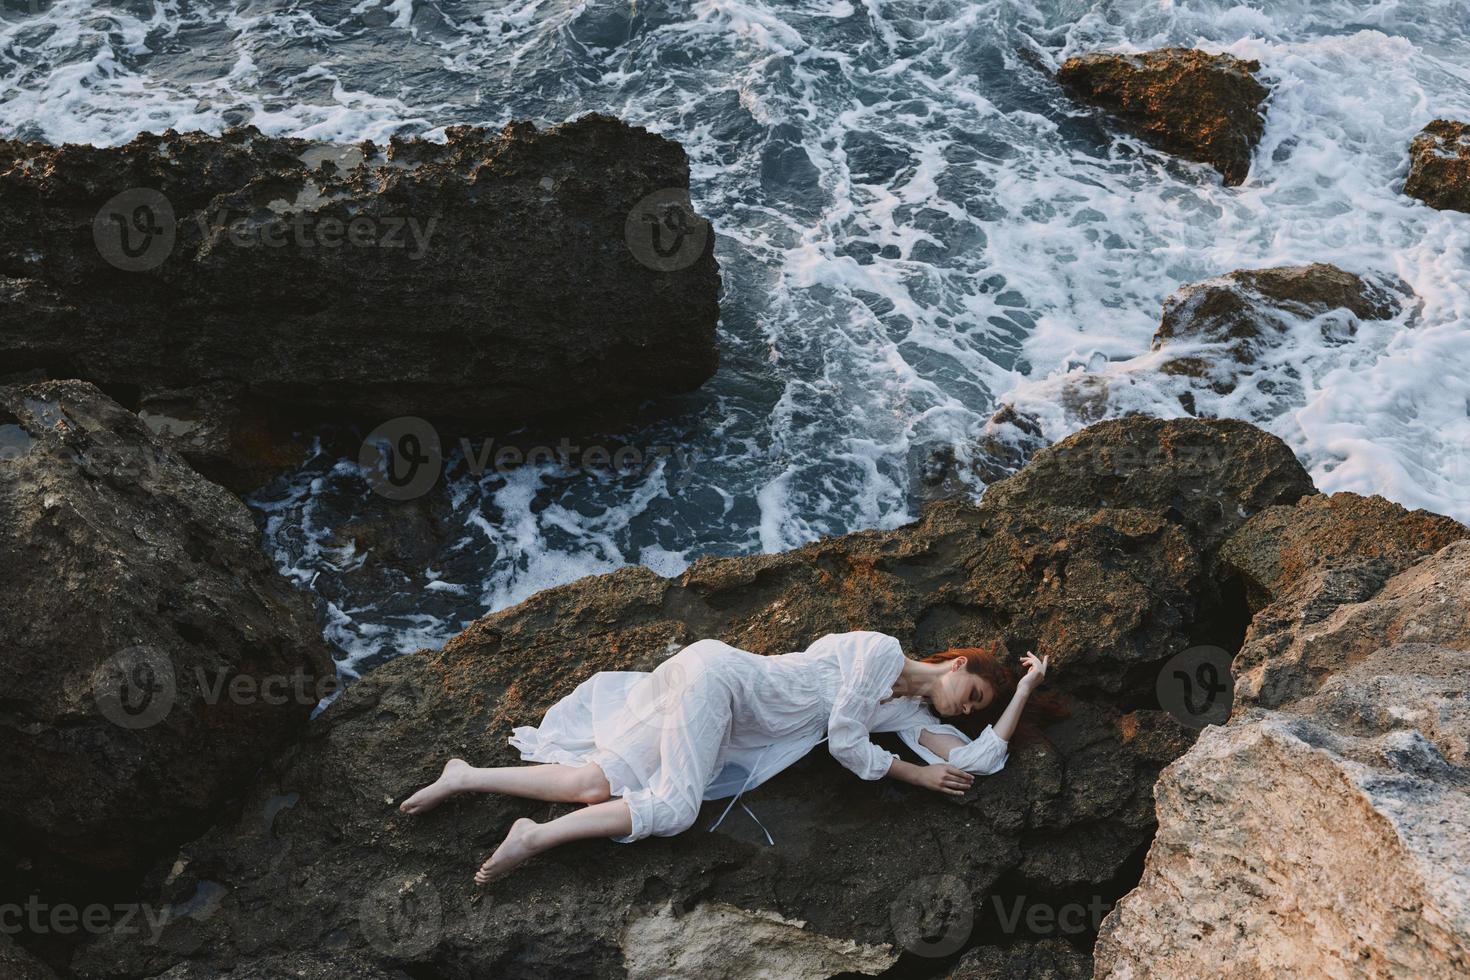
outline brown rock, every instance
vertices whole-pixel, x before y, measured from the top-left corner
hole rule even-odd
[[[1410,170],[1403,192],[1437,209],[1470,212],[1470,124],[1444,119],[1436,119],[1423,130],[1410,144]]]
[[[1374,566],[1380,583],[1456,540],[1470,536],[1470,530],[1454,519],[1422,510],[1410,511],[1381,497],[1344,492],[1330,495],[1312,495],[1291,506],[1271,507],[1254,516],[1230,536],[1221,549],[1222,563],[1246,582],[1253,609],[1259,611],[1315,571],[1330,568]]]
[[[1239,375],[1252,368],[1267,349],[1289,341],[1291,325],[1302,320],[1316,318],[1338,310],[1347,316],[1324,319],[1320,327],[1324,341],[1330,344],[1348,343],[1356,333],[1358,320],[1390,319],[1402,311],[1402,296],[1411,294],[1406,284],[1366,279],[1329,264],[1317,263],[1307,266],[1243,270],[1182,287],[1166,300],[1160,326],[1153,339],[1152,350],[1166,349],[1184,342],[1210,345],[1206,351],[1169,360],[1160,369],[1166,372],[1208,379],[1218,391],[1227,392],[1237,385]]]
[[[1255,78],[1260,63],[1241,60],[1225,54],[1212,55],[1194,49],[1168,48],[1137,54],[1091,53],[1067,59],[1058,72],[1057,80],[1073,97],[1109,111],[1127,128],[1167,152],[1214,166],[1224,177],[1226,185],[1238,185],[1248,177],[1253,150],[1265,129],[1261,106],[1270,91]]]
[[[308,600],[282,579],[262,554],[254,521],[237,498],[203,479],[134,416],[82,381],[0,388],[0,586],[7,598],[0,610],[4,655],[0,660],[0,855],[6,872],[3,902],[32,878],[67,894],[136,877],[165,851],[202,830],[252,771],[301,728],[335,673]]]
[[[1289,504],[1316,491],[1303,468],[1282,441],[1247,423],[1231,420],[1168,420],[1134,417],[1100,422],[1035,455],[1022,472],[987,489],[983,500],[998,509],[1037,506],[1072,508],[1085,512],[1098,508],[1128,508],[1168,514],[1190,530],[1203,550],[1211,550],[1253,513],[1276,504]]]
[[[1389,642],[1454,642],[1459,622],[1436,625],[1438,615],[1460,608],[1446,599],[1462,584],[1452,581],[1437,583],[1404,571],[1447,545],[1470,536],[1470,529],[1447,517],[1405,509],[1382,498],[1342,493],[1307,498],[1295,507],[1270,508],[1251,519],[1221,547],[1221,565],[1244,581],[1255,615],[1234,665],[1237,703],[1274,706],[1312,692],[1325,677]]]
[[[1100,502],[1117,488],[1105,472],[1106,494],[1079,470],[1058,481],[1055,506],[1027,473],[982,506],[938,503],[913,526],[828,539],[785,554],[702,560],[672,581],[635,567],[570,583],[477,621],[444,648],[397,659],[364,677],[314,722],[310,737],[257,781],[236,824],[222,825],[186,847],[158,902],[187,909],[204,893],[219,896],[213,916],[175,918],[155,945],[115,935],[83,951],[72,967],[81,977],[151,975],[186,961],[213,968],[350,941],[382,964],[451,977],[517,976],[618,975],[702,961],[676,939],[682,922],[747,962],[760,961],[745,928],[757,922],[799,962],[831,964],[836,950],[848,970],[873,973],[892,963],[885,944],[911,964],[942,944],[947,956],[969,945],[1003,946],[1058,938],[1028,930],[995,936],[978,924],[993,898],[1085,895],[1107,906],[1119,896],[1152,832],[1152,784],[1159,770],[1186,749],[1193,734],[1149,704],[1159,663],[1191,643],[1205,574],[1200,551],[1224,526],[1194,524],[1166,486],[1184,469],[1179,453],[1189,445],[1237,446],[1257,472],[1229,463],[1200,475],[1206,490],[1229,503],[1220,520],[1311,489],[1282,444],[1237,423],[1139,423],[1135,439],[1111,422],[1090,436],[1115,449],[1156,450],[1165,465],[1125,476],[1137,499]],[[1071,694],[1073,717],[1048,729],[1045,741],[1017,745],[1007,768],[958,804],[892,784],[858,782],[820,750],[745,798],[778,843],[771,849],[739,810],[714,834],[703,832],[725,804],[707,806],[694,832],[626,846],[591,841],[544,856],[480,896],[469,877],[516,816],[563,813],[558,806],[492,796],[452,800],[422,819],[403,816],[395,806],[454,754],[491,766],[517,762],[505,739],[596,670],[648,669],[689,641],[710,635],[763,654],[801,649],[822,633],[859,627],[889,630],[914,655],[994,639],[1051,653],[1054,690]],[[1088,432],[1070,442],[1085,452]],[[383,929],[384,905],[396,927]]]

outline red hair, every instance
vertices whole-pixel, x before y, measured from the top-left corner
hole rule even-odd
[[[986,727],[997,722],[1016,692],[1016,673],[1002,661],[1010,656],[1003,642],[994,641],[985,646],[953,648],[921,658],[924,663],[944,663],[964,657],[966,672],[984,679],[994,692],[992,699],[984,708],[959,717],[944,720],[974,738]],[[1016,731],[1025,741],[1040,735],[1039,725],[1066,718],[1070,713],[1061,698],[1050,692],[1034,691],[1028,699]]]

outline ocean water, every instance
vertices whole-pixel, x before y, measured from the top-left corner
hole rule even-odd
[[[785,550],[828,534],[903,524],[918,515],[924,460],[947,447],[965,464],[995,407],[1007,401],[1036,414],[1053,440],[1086,423],[1059,398],[1068,383],[1089,372],[1108,383],[1107,411],[1182,415],[1176,390],[1148,349],[1165,298],[1180,285],[1236,269],[1327,260],[1355,272],[1400,277],[1419,297],[1399,318],[1337,330],[1295,322],[1253,383],[1229,394],[1198,393],[1200,411],[1253,420],[1295,448],[1321,489],[1372,493],[1470,520],[1470,214],[1441,213],[1401,195],[1410,138],[1437,115],[1470,119],[1470,7],[1461,0],[1115,0],[904,0],[636,2],[363,0],[126,1],[0,0],[0,133],[29,139],[118,144],[147,129],[216,130],[248,121],[269,133],[348,141],[412,133],[435,138],[450,124],[558,123],[590,111],[608,112],[679,141],[692,157],[692,201],[713,223],[723,278],[720,373],[699,392],[669,400],[618,439],[644,451],[641,464],[620,470],[564,468],[551,461],[476,476],[460,458],[424,500],[396,505],[373,493],[356,458],[323,451],[252,499],[278,567],[318,595],[324,629],[351,676],[385,657],[444,642],[470,620],[552,585],[637,562],[671,575],[699,556]],[[1273,90],[1265,136],[1245,185],[1226,189],[1213,171],[1154,151],[1066,100],[1049,76],[1066,55],[1096,49],[1142,50],[1170,43],[1258,59]]]

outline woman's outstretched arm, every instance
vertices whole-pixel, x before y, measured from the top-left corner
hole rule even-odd
[[[1009,742],[1015,730],[1026,703],[1031,693],[1043,680],[1049,663],[1049,657],[1037,658],[1033,652],[1028,651],[1021,661],[1027,668],[1027,672],[1017,683],[1016,691],[1006,709],[993,727],[993,731],[1001,740]]]

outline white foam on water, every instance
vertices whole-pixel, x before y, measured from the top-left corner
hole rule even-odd
[[[638,562],[670,575],[700,555],[779,550],[858,528],[895,526],[917,515],[917,468],[934,448],[950,447],[964,461],[1000,401],[1036,411],[1052,439],[1080,428],[1086,417],[1059,401],[1067,381],[1089,372],[1108,382],[1108,411],[1180,415],[1181,380],[1161,374],[1149,347],[1165,298],[1181,285],[1242,268],[1329,261],[1356,273],[1398,275],[1418,294],[1417,308],[1390,322],[1362,324],[1346,344],[1324,341],[1321,322],[1293,322],[1251,387],[1223,396],[1196,391],[1199,411],[1253,420],[1288,440],[1323,490],[1358,490],[1470,519],[1469,215],[1434,211],[1402,195],[1409,139],[1436,115],[1470,119],[1470,8],[1460,0],[1115,0],[697,1],[646,6],[543,0],[454,3],[295,2],[110,4],[62,0],[40,15],[0,19],[5,135],[112,145],[163,127],[217,131],[237,122],[321,140],[354,140],[529,118],[545,124],[605,110],[682,142],[690,156],[694,204],[713,220],[723,277],[720,375],[678,403],[677,418],[626,438],[687,448],[696,459],[677,480],[664,468],[613,476],[533,466],[487,478],[457,478],[436,491],[456,530],[432,559],[361,584],[375,558],[336,540],[332,530],[372,501],[352,462],[317,458],[255,499],[276,564],[321,597],[326,632],[353,665],[445,640],[468,619],[553,585]],[[1265,135],[1246,184],[1226,189],[1213,171],[1157,152],[1062,96],[1047,74],[1069,54],[1094,49],[1143,50],[1171,43],[1258,59],[1273,90]]]

